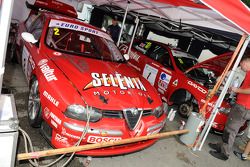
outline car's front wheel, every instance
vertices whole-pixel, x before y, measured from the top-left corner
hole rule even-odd
[[[193,110],[193,104],[190,102],[185,102],[181,103],[178,107],[178,111],[181,116],[185,118],[188,118],[191,113]]]
[[[39,87],[37,79],[34,79],[31,83],[29,94],[28,105],[28,118],[29,124],[33,127],[37,128],[41,126],[42,119],[41,110],[41,105],[39,91]]]

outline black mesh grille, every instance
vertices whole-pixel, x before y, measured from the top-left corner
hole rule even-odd
[[[102,111],[103,117],[108,118],[124,118],[122,111],[108,110],[104,110]],[[152,110],[144,110],[142,116],[148,116],[152,115]]]
[[[129,130],[134,130],[134,129],[138,123],[141,118],[143,110],[142,112],[142,110],[132,109],[127,109],[123,111],[125,119],[129,128],[131,129]]]
[[[153,114],[152,110],[144,110],[142,116],[149,116]]]
[[[123,118],[123,115],[121,111],[116,111],[108,110],[104,110],[106,111],[102,111],[103,117],[110,118]]]

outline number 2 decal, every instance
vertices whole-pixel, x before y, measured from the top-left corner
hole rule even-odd
[[[59,33],[59,29],[57,28],[52,29],[54,30],[54,35],[61,35]]]

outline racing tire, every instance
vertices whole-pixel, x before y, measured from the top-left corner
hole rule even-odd
[[[33,79],[33,80],[30,87],[28,99],[28,120],[31,127],[37,128],[41,127],[42,119],[42,114],[41,104],[40,100],[39,87],[37,79]]]
[[[178,109],[178,113],[179,113],[181,117],[188,118],[191,113],[193,110],[193,106],[191,102],[184,102],[180,104],[179,103]]]

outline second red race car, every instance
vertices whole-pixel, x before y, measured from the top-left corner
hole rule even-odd
[[[164,127],[166,115],[163,110],[163,104],[155,88],[151,86],[149,82],[141,76],[132,68],[127,65],[125,59],[121,54],[108,34],[103,31],[74,18],[75,14],[73,9],[65,4],[55,1],[46,2],[42,1],[36,1],[29,16],[25,22],[19,25],[19,37],[17,43],[20,53],[17,58],[21,63],[30,88],[28,106],[28,118],[29,122],[32,127],[41,127],[43,134],[55,148],[69,147],[74,145],[79,142],[82,145],[90,143],[100,143],[109,141],[113,141],[158,133]],[[153,144],[157,139],[143,141],[114,147],[78,152],[77,154],[101,156],[122,154],[140,150]],[[65,14],[72,17],[63,16],[57,12]],[[48,9],[46,10],[39,10],[38,8]]]
[[[149,40],[139,40],[133,43],[131,51],[129,55],[129,64],[135,69],[155,87],[161,95],[163,101],[167,102],[169,105],[173,104],[177,104],[179,114],[184,117],[188,117],[192,111],[199,112],[205,101],[209,90],[212,89],[216,82],[217,77],[221,74],[229,61],[232,54],[230,53],[218,56],[200,63],[197,60],[194,56],[165,44]],[[226,120],[231,107],[227,101],[224,100],[212,126],[216,131],[222,132],[225,126]],[[208,119],[218,97],[215,95],[208,104],[205,115]],[[129,46],[123,43],[120,47],[120,51],[123,53],[127,53]]]

